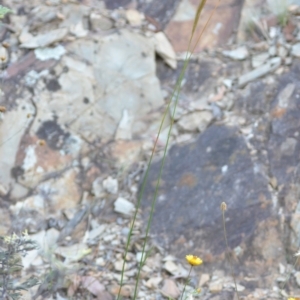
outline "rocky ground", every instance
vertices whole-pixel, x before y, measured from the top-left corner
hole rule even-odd
[[[111,1],[31,0],[30,4],[15,0],[2,2],[14,11],[4,19],[0,32],[1,83],[2,97],[0,162],[1,235],[28,230],[29,235],[40,247],[22,258],[24,267],[20,277],[24,280],[34,274],[45,283],[24,293],[22,299],[114,299],[119,290],[124,250],[141,183],[157,134],[161,119],[182,68],[198,2],[193,0],[169,1]],[[300,4],[295,1],[284,6],[266,1],[228,1],[219,4],[193,55],[183,80],[152,225],[148,259],[142,269],[138,299],[163,299],[179,297],[189,270],[184,258],[186,254],[193,253],[203,257],[204,265],[194,269],[186,291],[191,299],[236,299],[224,241],[220,205],[222,201],[227,202],[226,225],[241,299],[286,299],[289,294],[297,294],[300,278],[293,255],[299,248],[299,223],[300,77]],[[127,300],[132,296],[145,234],[145,227],[172,118],[173,102],[161,133],[130,243],[121,295]],[[196,31],[198,36],[218,1],[208,1]],[[200,295],[189,295],[198,286],[202,289]],[[51,288],[49,292],[49,274],[53,274]]]

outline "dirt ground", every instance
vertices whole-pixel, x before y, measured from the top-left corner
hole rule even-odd
[[[149,255],[141,271],[137,299],[179,299],[190,270],[184,255],[192,253],[201,257],[205,263],[192,271],[186,290],[186,299],[236,299],[228,254],[232,259],[240,299],[287,299],[288,295],[297,295],[300,284],[300,275],[294,255],[299,249],[299,228],[300,73],[300,3],[293,1],[242,0],[206,1],[191,45],[194,51],[182,82],[175,113],[173,92],[187,54],[190,36],[199,1],[193,0],[162,1],[158,0],[85,0],[79,1],[63,0],[33,1],[4,0],[1,4],[11,9],[0,28],[1,89],[0,106],[0,196],[0,236],[27,233],[38,244],[38,248],[21,257],[23,268],[16,276],[15,283],[36,276],[42,283],[22,293],[22,299],[115,299],[119,292],[125,247],[136,207],[139,205],[128,251],[121,292],[123,299],[132,299],[145,238],[145,232],[166,143],[168,148],[147,246]],[[170,105],[158,140],[141,204],[138,197],[164,112],[170,100]],[[227,204],[226,224],[230,254],[226,253],[220,205],[224,200]],[[196,42],[208,20],[208,24],[200,40]],[[192,292],[201,287],[200,295]]]

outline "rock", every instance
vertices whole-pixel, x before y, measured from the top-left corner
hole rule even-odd
[[[278,29],[275,27],[270,27],[269,34],[269,38],[270,36],[271,40],[274,40],[277,35],[278,35]]]
[[[222,54],[227,57],[231,58],[235,60],[242,60],[246,59],[249,55],[249,54],[248,50],[246,46],[243,46],[236,49],[229,51],[223,51]]]
[[[92,190],[94,195],[95,195],[96,198],[100,198],[104,195],[103,191],[104,193],[104,187],[105,189],[103,182],[102,184],[102,180],[101,177],[97,177],[94,181],[92,185],[93,190]]]
[[[184,130],[189,131],[198,131],[203,132],[206,128],[211,122],[213,118],[213,115],[211,111],[195,111],[191,113],[185,115],[177,122],[178,126]]]
[[[201,287],[204,286],[208,281],[209,283],[210,277],[210,275],[206,273],[202,274],[201,274],[200,278],[199,283],[198,285]]]
[[[225,79],[224,78],[223,83],[228,89],[231,89],[232,87],[232,83],[233,83],[231,79]]]
[[[282,58],[283,59],[288,55],[288,51],[287,48],[282,45],[280,45],[277,50],[277,52],[278,56]]]
[[[7,49],[1,45],[0,48],[0,63],[3,67],[4,66],[8,63],[9,57]]]
[[[1,184],[7,188],[11,186],[10,194],[15,196],[16,198],[23,197],[28,193],[27,188],[19,185],[15,183],[18,177],[15,171],[18,167],[22,169],[22,162],[16,161],[19,151],[18,149],[27,127],[30,123],[30,119],[27,118],[27,114],[35,114],[35,109],[27,94],[24,92],[22,101],[17,98],[14,109],[6,112],[2,117],[0,129],[0,165],[1,169],[0,180]],[[15,173],[15,177],[11,175]]]
[[[133,204],[124,198],[120,197],[115,201],[114,205],[114,209],[115,211],[124,215],[131,216],[134,211],[135,208]]]
[[[291,49],[291,55],[296,57],[300,57],[300,43],[297,43],[293,45]]]
[[[105,180],[104,179],[102,184],[105,191],[111,194],[117,194],[118,190],[118,180],[109,176],[109,178],[108,176]]]
[[[278,105],[282,108],[288,108],[290,102],[290,98],[292,95],[295,89],[295,84],[293,83],[288,83],[285,88],[282,89],[278,95]]]
[[[114,24],[113,20],[110,18],[101,14],[94,12],[93,11],[90,15],[90,19],[91,25],[93,30],[108,30],[113,28]]]
[[[163,286],[161,290],[161,293],[166,297],[170,298],[174,298],[175,299],[179,297],[180,293],[180,291],[177,286],[175,282],[171,279],[165,279],[164,282]]]
[[[275,45],[272,45],[270,46],[268,51],[270,56],[272,57],[276,55],[277,51],[277,49]]]
[[[34,50],[35,55],[38,59],[43,61],[51,59],[59,60],[66,52],[65,48],[61,45],[57,45],[56,47],[50,48],[38,48]]]
[[[73,241],[81,241],[84,235],[85,235],[87,224],[87,216],[88,208],[87,206],[83,206],[82,208],[75,213],[72,219],[70,219],[61,231],[58,240],[58,242],[62,242],[67,238],[71,237]]]
[[[150,289],[157,289],[159,285],[162,281],[162,277],[151,277],[146,281],[145,285]]]
[[[75,36],[79,38],[87,36],[88,32],[89,31],[85,29],[82,21],[77,22],[79,23],[70,26],[70,33],[71,33]]]
[[[106,225],[104,224],[102,224],[100,225],[88,232],[88,239],[89,241],[93,241],[100,238],[105,231],[106,229]]]
[[[56,42],[63,40],[66,36],[68,32],[68,28],[61,28],[53,30],[52,30],[44,34],[42,34],[35,36],[28,41],[24,43],[21,44],[20,47],[29,49],[33,49],[41,47],[46,47]]]
[[[213,281],[209,283],[209,287],[208,287],[210,292],[213,293],[220,293],[218,292],[222,291],[223,287],[223,281],[222,279],[218,279],[220,280]]]
[[[118,33],[109,34],[98,38],[97,42],[92,40],[86,41],[79,39],[66,46],[67,51],[74,52],[76,65],[72,63],[68,64],[69,71],[61,75],[58,81],[61,88],[55,93],[51,92],[47,97],[53,98],[50,106],[38,111],[44,113],[36,117],[44,121],[46,114],[54,110],[59,118],[63,119],[66,124],[72,123],[72,131],[77,132],[88,141],[92,142],[96,139],[110,140],[114,137],[125,110],[132,121],[130,134],[136,138],[148,138],[157,132],[161,118],[160,109],[164,103],[158,79],[155,73],[155,51],[152,39],[126,29],[120,29]],[[75,67],[78,63],[82,64],[81,60],[87,60],[90,66],[89,77],[82,77],[82,71]],[[61,101],[67,101],[70,113],[66,114],[56,108],[60,106]],[[90,118],[78,117],[83,115],[94,116]],[[61,62],[63,68],[66,62]],[[118,80],[110,80],[114,77]],[[74,123],[74,115],[76,120]]]
[[[144,19],[142,14],[137,11],[138,10],[132,9],[128,9],[130,10],[126,10],[125,15],[126,13],[126,18],[130,25],[135,26],[140,26],[142,24],[142,20]]]
[[[119,290],[121,289],[120,294],[121,296],[126,297],[130,297],[132,294],[134,290],[134,286],[127,285],[123,285],[122,287],[115,285],[117,286],[113,286],[110,291],[113,295],[117,296],[119,294]]]
[[[252,67],[255,68],[256,68],[262,65],[266,62],[269,57],[269,53],[265,52],[263,53],[261,53],[253,56],[251,60],[252,64]]]
[[[121,270],[122,272],[123,266],[124,261],[122,260],[118,260],[120,261],[116,261],[114,264],[114,266],[115,270],[120,272]],[[125,271],[128,270],[128,265],[126,262],[125,265],[124,269]]]
[[[285,65],[289,65],[287,66],[291,65],[293,60],[292,57],[286,57],[285,60]]]
[[[91,253],[91,249],[88,249],[85,245],[81,244],[74,244],[70,246],[61,246],[56,248],[55,250],[55,254],[59,255],[65,258],[64,264],[67,265],[73,262],[77,262],[85,256]]]
[[[232,283],[228,283],[224,284],[224,288],[230,288],[235,290],[235,284],[231,282]],[[245,290],[245,287],[239,284],[237,284],[236,287],[238,292],[241,292]]]
[[[164,33],[162,31],[154,34],[154,37],[155,49],[159,56],[161,56],[164,60],[171,68],[176,69],[177,65],[176,54],[171,44]]]
[[[237,128],[213,125],[200,134],[195,142],[184,146],[174,146],[170,149],[166,159],[162,175],[162,184],[159,190],[158,199],[154,216],[156,222],[152,224],[151,229],[156,241],[162,245],[169,246],[172,254],[181,255],[191,252],[196,248],[200,251],[215,253],[223,253],[226,249],[222,233],[221,214],[218,208],[226,194],[226,202],[230,209],[226,212],[228,220],[227,226],[229,245],[234,248],[239,245],[246,236],[251,236],[255,227],[263,220],[270,215],[271,197],[268,187],[268,182],[258,170],[254,172],[254,166],[244,139],[238,135]],[[148,218],[149,210],[160,162],[152,164],[150,170],[142,204],[144,218]],[[179,240],[178,231],[185,237]],[[260,201],[266,204],[263,209],[260,205]],[[237,227],[233,224],[240,224],[244,226]],[[183,174],[178,170],[184,170]],[[172,228],[168,225],[172,222]],[[210,201],[206,201],[209,196]],[[189,226],[184,225],[188,222]]]
[[[127,110],[125,108],[123,111],[123,114],[116,131],[115,138],[117,140],[131,140],[132,138],[132,128],[131,130],[133,118],[129,115]]]
[[[248,114],[256,115],[267,114],[270,108],[269,98],[267,97],[268,91],[268,86],[261,81],[254,81],[245,87],[243,91],[243,95],[240,96],[235,104],[235,108],[239,111],[244,111],[245,115],[250,115]],[[243,119],[239,119],[239,124],[244,123]],[[248,134],[250,133],[245,133]]]
[[[286,186],[293,183],[298,174],[293,171],[296,165],[298,165],[298,160],[295,155],[299,146],[299,130],[300,124],[297,116],[300,112],[299,108],[297,95],[300,87],[299,74],[299,66],[297,63],[289,73],[284,74],[277,85],[278,89],[277,97],[272,101],[272,110],[271,114],[272,118],[271,124],[272,128],[272,133],[269,140],[268,151],[270,158],[270,164],[273,176],[277,179],[279,187],[283,183],[287,189],[292,190],[292,186],[288,187]],[[285,188],[281,193],[286,193]],[[290,202],[288,206],[293,205]]]
[[[164,269],[170,273],[174,275],[178,270],[178,266],[172,261],[169,260],[165,262],[163,266]]]
[[[298,287],[300,287],[300,272],[296,272],[294,275],[295,278],[297,283]]]
[[[270,59],[267,63],[243,75],[239,77],[238,84],[239,87],[242,87],[248,83],[265,75],[269,73],[270,72],[274,71],[280,66],[281,62],[281,58],[277,57],[273,57],[275,58]]]
[[[136,141],[132,140],[130,141],[120,140],[114,142],[109,145],[108,149],[111,156],[114,161],[117,168],[121,168],[124,170],[126,170],[135,163],[138,162],[141,157],[142,153],[142,148],[143,142],[141,141]]]

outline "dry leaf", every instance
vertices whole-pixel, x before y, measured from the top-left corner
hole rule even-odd
[[[164,284],[161,290],[161,292],[164,296],[174,298],[178,298],[180,294],[180,291],[176,284],[173,280],[169,279],[165,279]]]
[[[81,277],[79,275],[75,274],[70,277],[70,285],[68,287],[67,293],[68,297],[72,297],[76,292],[81,282]]]
[[[81,280],[82,286],[86,289],[91,293],[96,296],[100,295],[101,293],[105,291],[105,286],[102,284],[95,278],[91,276],[83,276]]]

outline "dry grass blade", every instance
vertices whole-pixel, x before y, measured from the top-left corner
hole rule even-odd
[[[202,0],[200,4],[198,6],[196,14],[193,25],[192,32],[191,36],[193,36],[195,31],[198,24],[199,18],[202,11],[206,2],[206,0]]]
[[[193,53],[202,36],[210,21],[213,15],[218,7],[220,3],[220,0],[219,0],[217,4],[214,7],[214,8],[209,16],[208,20],[207,21],[204,26],[204,27],[199,36],[191,52]],[[193,32],[196,29],[199,18],[195,19],[193,27]],[[201,12],[206,1],[207,0],[201,2],[205,2],[204,3],[202,7],[202,3],[199,5],[196,16],[197,16],[199,8],[201,7],[201,9],[199,13],[199,17]],[[191,38],[192,40],[192,37]],[[191,44],[191,41],[190,42]]]

